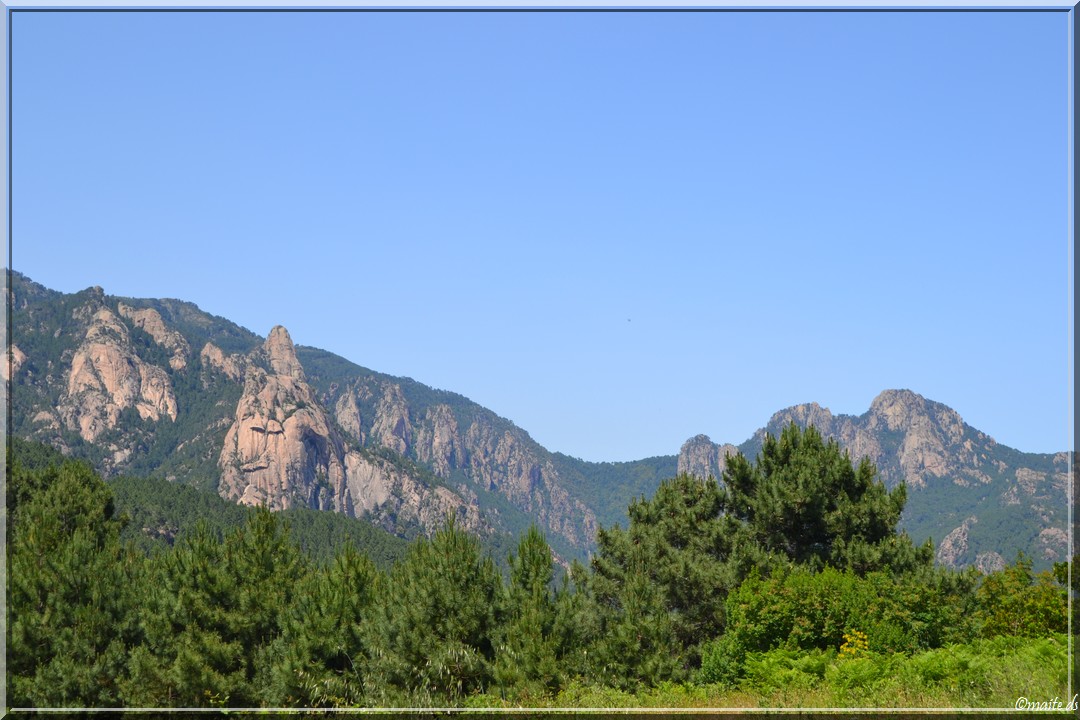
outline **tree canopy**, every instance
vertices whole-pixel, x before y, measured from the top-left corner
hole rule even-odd
[[[877,469],[866,457],[855,464],[832,438],[826,442],[813,425],[804,430],[792,423],[783,430],[779,438],[767,434],[757,461],[752,463],[740,454],[729,458],[722,477],[728,494],[726,509],[745,524],[754,543],[763,551],[815,569],[830,566],[863,574],[885,568],[901,573],[932,562],[932,548],[929,543],[916,549],[908,536],[896,529],[906,501],[906,488],[902,483],[889,492],[877,477]]]

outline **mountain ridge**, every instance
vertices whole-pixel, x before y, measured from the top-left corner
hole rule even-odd
[[[183,300],[112,297],[96,286],[70,295],[53,291],[14,271],[12,344],[13,432],[88,458],[105,474],[140,472],[183,481],[240,502],[282,508],[299,505],[364,516],[393,533],[428,532],[452,511],[477,533],[516,532],[537,521],[562,557],[583,557],[592,549],[597,528],[625,521],[626,506],[678,472],[722,477],[724,454],[738,451],[754,459],[766,431],[776,435],[786,423],[813,424],[858,457],[869,456],[887,485],[907,482],[909,502],[904,521],[911,534],[932,537],[944,547],[939,562],[997,567],[1011,548],[1024,550],[1042,562],[1063,559],[1068,453],[1030,454],[1009,448],[965,423],[955,410],[908,390],[883,390],[862,416],[835,414],[813,401],[775,412],[764,426],[739,445],[714,443],[704,434],[689,439],[676,454],[618,463],[593,463],[548,450],[512,422],[454,392],[374,371],[326,350],[294,344],[286,329],[276,325],[265,338]]]
[[[931,537],[938,548],[938,561],[951,567],[974,565],[988,572],[1014,560],[1016,550],[1024,551],[1043,567],[1068,557],[1067,513],[1070,453],[1026,453],[996,442],[992,437],[967,424],[954,409],[906,389],[882,390],[863,415],[832,414],[829,409],[814,402],[791,406],[773,414],[768,423],[737,447],[717,444],[701,434],[685,442],[680,452],[679,470],[702,476],[722,477],[724,452],[738,451],[753,459],[760,450],[766,432],[776,437],[789,422],[804,428],[812,423],[824,436],[837,441],[855,461],[866,456],[877,468],[879,477],[889,489],[904,481],[908,488],[908,499],[901,525],[919,542]],[[1002,552],[999,546],[1004,536],[1013,553]]]

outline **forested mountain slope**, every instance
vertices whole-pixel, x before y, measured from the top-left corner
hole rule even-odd
[[[853,458],[869,457],[889,488],[906,481],[910,491],[901,524],[918,542],[932,536],[943,564],[997,569],[1024,550],[1041,568],[1067,557],[1068,454],[1027,454],[1005,447],[963,422],[956,411],[906,390],[886,390],[862,416],[835,415],[815,403],[785,408],[742,445],[718,444],[703,435],[687,440],[679,454],[618,463],[592,463],[547,450],[510,421],[460,395],[372,370],[324,350],[294,344],[286,328],[274,327],[265,338],[181,300],[117,298],[96,287],[72,294],[58,293],[13,272],[11,371],[13,435],[50,444],[68,455],[84,458],[106,476],[152,477],[212,492],[229,501],[275,509],[311,508],[361,518],[402,538],[431,533],[452,512],[465,528],[497,544],[537,523],[563,560],[595,551],[597,529],[627,522],[626,509],[633,499],[651,496],[662,481],[680,472],[722,478],[725,454],[741,452],[754,459],[766,431],[775,436],[788,424],[812,425],[847,449]]]

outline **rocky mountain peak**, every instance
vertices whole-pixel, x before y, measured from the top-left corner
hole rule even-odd
[[[299,380],[305,379],[302,367],[297,357],[294,344],[287,330],[282,325],[276,325],[270,332],[263,346],[274,374],[286,376]]]
[[[889,430],[905,430],[916,424],[916,419],[920,417],[928,417],[930,413],[927,399],[907,389],[898,390],[886,390],[881,393],[872,401],[869,412],[872,417],[881,420]]]
[[[767,425],[768,431],[775,435],[792,422],[801,427],[805,427],[813,424],[824,436],[833,432],[834,416],[828,408],[823,407],[816,402],[810,402],[789,407],[774,414]]]
[[[218,464],[222,472],[218,491],[223,497],[248,505],[264,505],[273,510],[304,506],[356,515],[370,514],[370,519],[395,533],[417,524],[429,533],[440,526],[449,511],[455,513],[467,529],[478,531],[488,527],[477,510],[448,488],[429,485],[387,459],[350,448],[308,383],[290,337],[284,326],[273,327],[263,346],[246,359],[224,355],[220,349],[208,343],[201,353],[213,366],[232,374],[244,362],[244,389],[224,441]],[[270,361],[270,373],[252,361],[260,352]],[[359,410],[354,403],[356,431],[359,439]]]
[[[682,445],[678,458],[678,473],[704,478],[712,477],[719,481],[722,477],[725,468],[728,455],[738,454],[738,450],[735,446],[728,444],[720,445],[714,444],[707,435],[700,434],[689,439]]]

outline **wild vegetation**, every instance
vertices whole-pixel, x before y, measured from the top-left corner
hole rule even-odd
[[[630,506],[628,526],[603,529],[590,567],[576,561],[559,583],[548,542],[535,527],[523,533],[503,575],[480,543],[451,519],[431,537],[417,537],[396,557],[371,558],[372,539],[304,528],[306,521],[261,510],[241,511],[241,522],[203,520],[166,540],[139,545],[130,528],[163,527],[165,493],[140,496],[135,479],[106,484],[84,462],[64,461],[39,446],[16,442],[8,466],[8,698],[15,707],[349,707],[468,707],[775,706],[1012,707],[1019,695],[1042,701],[1067,694],[1067,566],[1036,574],[1026,557],[990,576],[935,567],[931,544],[916,545],[896,527],[906,499],[903,487],[887,491],[868,462],[854,464],[834,443],[793,425],[765,442],[754,462],[738,456],[729,463],[721,482],[676,476]],[[299,536],[308,531],[335,551],[318,558]]]

